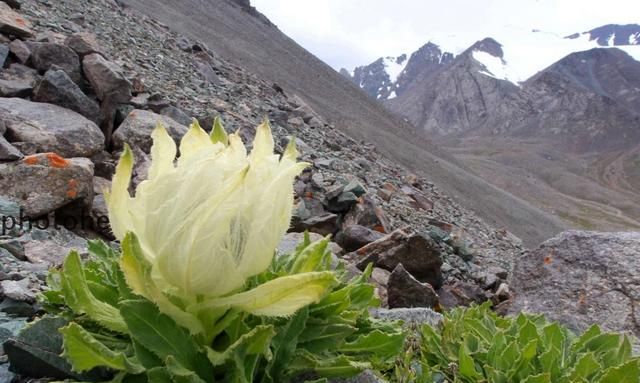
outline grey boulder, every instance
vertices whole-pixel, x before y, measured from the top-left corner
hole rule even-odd
[[[79,86],[62,70],[54,70],[52,69],[47,71],[34,90],[33,100],[39,102],[54,104],[74,111],[82,115],[97,124],[100,124],[100,109],[96,101],[91,99],[83,93]]]
[[[640,331],[637,320],[637,304],[640,299],[640,232],[605,233],[582,231],[567,231],[542,243],[539,248],[517,259],[509,285],[514,296],[509,311],[515,313],[524,311],[544,314],[548,319],[562,322],[575,330],[584,330],[593,324],[598,324],[608,331],[628,331],[640,337]]]
[[[54,152],[64,157],[89,157],[101,151],[104,144],[104,135],[96,124],[77,113],[59,106],[45,103],[37,103],[17,98],[0,98],[0,120],[5,123],[13,142],[18,141],[36,144],[36,150],[40,152]]]
[[[93,198],[93,164],[89,159],[83,158],[65,159],[53,153],[43,153],[29,156],[20,161],[0,164],[0,189],[5,197],[19,204],[27,217],[37,217],[55,210],[75,200],[81,200],[89,207]]]
[[[101,100],[107,99],[114,103],[127,103],[132,97],[131,93],[132,85],[125,76],[119,65],[107,60],[99,54],[95,53],[91,53],[83,58],[82,65],[85,75],[89,81],[97,96]]]
[[[187,132],[188,128],[178,123],[169,117],[157,114],[150,111],[136,109],[131,112],[114,133],[113,138],[113,143],[116,148],[122,148],[126,142],[131,146],[136,146],[148,153],[152,145],[151,133],[159,122],[163,124],[170,136],[177,141]]]

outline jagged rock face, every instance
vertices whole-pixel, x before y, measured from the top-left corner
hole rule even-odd
[[[524,85],[534,87],[541,81],[545,74],[550,74],[553,78],[563,77],[569,80],[568,86],[572,86],[576,88],[582,88],[587,91],[603,97],[609,98],[627,108],[631,110],[640,111],[640,64],[625,52],[617,49],[601,49],[595,48],[590,50],[571,54],[547,68],[542,73],[531,78]]]
[[[536,112],[526,118],[518,129],[520,134],[547,138],[560,139],[560,144],[571,151],[578,152],[601,151],[623,149],[636,145],[640,139],[640,132],[637,128],[640,115],[640,64],[624,52],[616,49],[597,49],[571,54],[532,78],[525,83],[521,92],[534,106]]]
[[[339,71],[343,76],[347,77],[371,97],[380,100],[392,99],[403,93],[409,85],[413,83],[418,76],[425,73],[430,73],[450,63],[454,57],[452,53],[444,52],[435,44],[429,42],[416,51],[407,60],[407,55],[403,54],[397,57],[382,57],[368,65],[356,67],[352,75],[344,68]]]
[[[438,46],[430,42],[411,54],[405,68],[398,77],[395,88],[397,95],[401,95],[406,89],[420,74],[433,72],[453,61],[454,55],[448,52],[442,52]]]
[[[418,128],[437,135],[459,134],[485,126],[501,127],[506,130],[509,124],[514,123],[500,117],[516,105],[526,109],[528,104],[518,96],[518,87],[508,81],[497,79],[482,73],[486,68],[479,62],[473,58],[473,51],[480,51],[488,53],[495,57],[502,58],[502,51],[499,44],[490,38],[477,43],[457,57],[448,65],[434,71],[423,71],[407,89],[405,93],[397,98],[388,102],[390,108],[406,117]]]
[[[553,145],[576,153],[624,149],[638,142],[640,134],[636,127],[640,117],[640,63],[621,50],[597,48],[569,55],[518,86],[486,74],[487,68],[473,57],[474,52],[484,52],[501,59],[503,54],[499,44],[490,38],[475,44],[443,69],[420,76],[398,99],[388,101],[389,108],[408,118],[415,126],[437,136],[481,136],[494,135],[518,137],[534,137],[553,141]]]
[[[353,82],[372,98],[386,100],[392,92],[396,90],[394,80],[387,71],[388,64],[402,65],[406,63],[406,56],[404,54],[395,58],[393,57],[380,58],[368,65],[355,67],[353,76],[348,76]]]
[[[606,233],[575,231],[567,231],[543,243],[539,248],[517,260],[510,283],[514,297],[509,311],[515,313],[523,311],[542,313],[551,320],[558,320],[577,330],[584,330],[594,323],[599,324],[609,331],[628,331],[640,337],[640,331],[636,306],[639,294],[640,256],[640,233]]]
[[[640,45],[640,25],[636,24],[628,24],[624,25],[614,24],[609,24],[581,33],[588,35],[590,40],[595,40],[600,46],[615,46],[636,45]],[[570,39],[577,38],[582,34],[576,33],[575,34],[565,37]]]

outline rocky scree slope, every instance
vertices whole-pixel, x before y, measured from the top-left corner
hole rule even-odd
[[[46,336],[16,335],[24,323],[43,313],[35,298],[46,286],[47,268],[59,266],[71,248],[86,253],[87,238],[109,238],[103,192],[108,187],[123,143],[132,145],[136,159],[133,184],[144,180],[149,163],[150,132],[160,119],[177,140],[186,131],[193,115],[209,128],[215,115],[221,115],[229,131],[240,129],[246,143],[251,141],[253,129],[266,115],[272,122],[277,149],[281,151],[293,135],[304,160],[313,164],[295,184],[296,206],[291,231],[283,242],[281,251],[302,237],[300,231],[309,230],[314,236],[334,234],[334,252],[356,273],[371,261],[376,267],[372,278],[386,307],[449,307],[492,299],[497,304],[509,298],[506,281],[513,260],[523,252],[521,241],[505,229],[496,229],[454,201],[430,181],[411,172],[381,154],[373,144],[355,140],[338,130],[300,97],[287,94],[279,85],[264,81],[213,52],[202,42],[179,35],[149,17],[110,1],[69,0],[65,1],[23,0],[19,12],[0,2],[0,20],[13,20],[0,26],[0,122],[0,210],[4,224],[0,239],[0,332],[13,373],[8,370],[7,358],[0,359],[0,376],[9,380],[16,372],[31,377],[69,375],[68,366],[58,356],[59,340],[53,327]],[[21,216],[25,219],[21,228],[14,219]]]
[[[472,209],[485,220],[493,225],[506,227],[532,246],[563,229],[563,223],[520,199],[488,184],[485,180],[474,175],[451,156],[438,149],[422,134],[389,112],[381,105],[368,97],[349,81],[298,45],[262,17],[255,16],[255,11],[248,11],[245,2],[226,0],[215,2],[192,0],[168,3],[149,0],[124,0],[120,2],[164,23],[173,30],[205,43],[218,55],[250,71],[266,81],[277,83],[289,96],[297,94],[314,110],[341,131],[356,139],[371,142],[381,154],[420,176],[427,177],[444,191],[465,206]]]

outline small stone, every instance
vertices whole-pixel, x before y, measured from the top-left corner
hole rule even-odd
[[[43,102],[57,105],[74,111],[80,114],[99,125],[100,123],[100,109],[98,103],[86,96],[78,86],[63,70],[52,70],[47,71],[34,90],[33,100],[39,102]]]
[[[26,157],[22,161],[0,164],[0,189],[6,197],[21,205],[26,217],[38,217],[53,211],[75,200],[84,200],[86,205],[89,206],[93,197],[92,183],[93,173],[93,165],[89,159],[83,158],[66,159],[51,153],[44,153]]]
[[[28,62],[31,56],[31,49],[26,43],[19,39],[15,39],[9,44],[9,48],[11,52],[16,56],[20,63],[25,64]]]
[[[98,99],[103,100],[108,99],[114,103],[127,103],[131,98],[132,84],[126,78],[121,67],[114,63],[106,60],[102,55],[95,53],[91,53],[84,57],[82,61],[82,67],[86,76],[97,95]]]
[[[55,67],[64,71],[65,71],[74,82],[79,84],[82,80],[80,61],[78,55],[71,49],[64,45],[53,43],[41,43],[35,45],[32,51],[31,59],[35,68],[40,71],[46,71]]]
[[[9,280],[5,280],[0,282],[4,296],[13,300],[18,301],[31,303],[35,302],[36,297],[36,293],[30,288],[30,281],[27,277],[18,281]]]
[[[33,85],[29,83],[21,81],[0,79],[0,97],[16,97],[25,98],[30,96],[33,89]]]
[[[23,157],[23,154],[16,148],[7,141],[4,136],[0,136],[0,161],[11,161],[19,159]]]
[[[78,54],[81,58],[89,54],[96,53],[100,54],[104,56],[102,49],[99,45],[96,37],[93,33],[85,32],[77,32],[67,37],[64,43]]]
[[[102,150],[104,143],[104,135],[97,125],[76,112],[51,104],[33,102],[17,98],[0,98],[0,119],[4,121],[13,141],[34,143],[38,152],[54,152],[63,157],[75,157],[90,156]],[[25,150],[19,149],[25,154]]]
[[[355,254],[358,259],[357,267],[363,270],[371,261],[376,266],[392,271],[401,263],[408,272],[419,280],[428,283],[436,288],[440,287],[442,283],[441,267],[442,263],[439,247],[432,239],[408,230],[399,229],[359,249]]]
[[[426,324],[433,326],[437,326],[443,319],[443,316],[429,308],[423,307],[407,308],[384,309],[380,308],[376,309],[371,309],[370,312],[373,317],[378,319],[390,321],[395,320],[401,320],[404,322],[404,326],[408,326]]]
[[[151,134],[158,122],[162,123],[171,137],[178,142],[187,131],[187,127],[166,116],[160,115],[149,111],[136,109],[130,112],[127,117],[114,133],[113,138],[114,148],[122,148],[126,142],[131,146],[138,147],[146,153],[149,153],[152,143]]]
[[[351,225],[343,228],[336,237],[336,241],[348,252],[355,251],[362,247],[383,237],[385,235],[360,225]]]
[[[438,297],[431,285],[427,283],[422,283],[415,279],[410,273],[406,271],[401,262],[391,273],[387,285],[388,304],[390,308],[409,307],[427,307],[432,308],[439,306]]]
[[[23,38],[34,36],[31,27],[31,23],[16,12],[5,2],[0,1],[0,32],[4,34],[12,35]]]
[[[189,126],[194,120],[189,116],[181,109],[171,105],[164,108],[160,111],[160,114],[169,117],[180,124],[185,126]]]

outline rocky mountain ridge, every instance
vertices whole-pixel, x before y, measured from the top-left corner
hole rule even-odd
[[[472,48],[452,52],[446,52],[446,46],[440,46],[435,42],[429,42],[411,54],[409,62],[413,64],[397,73],[395,68],[382,64],[386,59],[380,58],[370,64],[356,67],[353,71],[341,68],[340,73],[352,81],[372,97],[378,100],[390,100],[403,93],[407,86],[416,81],[418,74],[423,71],[430,72],[453,61],[456,57]],[[640,45],[640,25],[636,24],[621,25],[617,24],[609,24],[585,32],[573,34],[564,38],[565,41],[574,40],[576,45],[565,46],[559,50],[564,51],[565,55],[599,46],[616,47],[631,47]],[[538,41],[534,36],[553,36],[547,42],[555,43],[562,42],[560,37],[537,30],[524,32],[516,31],[524,41],[518,43],[517,36],[514,41],[509,41],[509,48],[513,48],[513,44],[521,44],[518,54],[522,55],[522,51],[526,52],[527,38],[539,45],[544,45],[543,40]],[[511,63],[503,54],[497,55],[484,56],[489,60],[493,61],[491,66],[494,71],[515,70],[511,67],[526,64],[521,62]],[[529,70],[527,78],[518,77],[510,80],[515,83],[524,81],[537,72]],[[494,73],[490,74],[506,80],[508,74],[504,73]],[[545,69],[543,65],[538,65],[537,71]],[[491,38],[499,43],[501,39]],[[496,57],[501,60],[495,60],[491,58]],[[534,62],[536,57],[530,57]],[[639,55],[633,55],[638,59]]]

